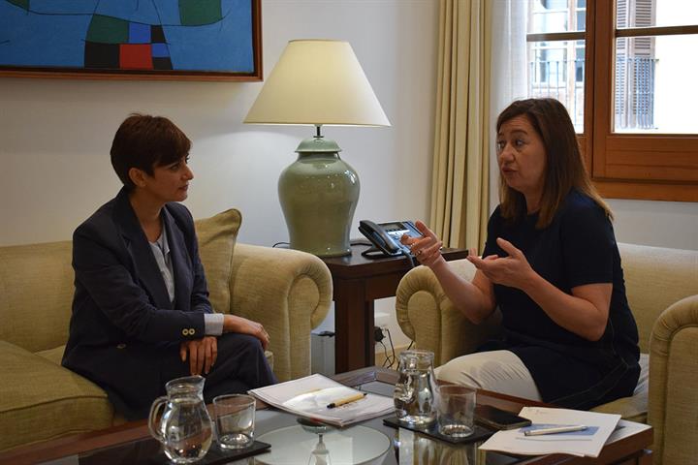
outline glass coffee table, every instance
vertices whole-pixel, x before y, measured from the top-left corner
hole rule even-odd
[[[342,430],[324,432],[322,444],[316,432],[305,430],[294,415],[262,406],[256,413],[255,438],[261,441],[272,443],[272,451],[228,463],[239,465],[289,463],[310,464],[350,464],[354,463],[396,465],[409,464],[530,465],[564,464],[568,465],[620,463],[627,465],[650,465],[652,457],[647,449],[652,443],[652,432],[650,428],[606,445],[598,459],[586,459],[564,455],[552,455],[537,457],[518,457],[478,450],[479,442],[463,445],[453,445],[401,428],[397,429],[384,425],[383,418],[376,418]],[[149,436],[147,425],[143,421],[129,423],[105,430],[66,437],[40,444],[22,447],[0,454],[0,464],[93,465],[130,465],[153,464],[160,453],[160,444]],[[335,376],[335,380],[365,391],[390,396],[397,378],[396,371],[373,367],[369,367]],[[482,391],[478,393],[478,404],[486,404],[517,413],[522,407],[542,404],[499,394]]]

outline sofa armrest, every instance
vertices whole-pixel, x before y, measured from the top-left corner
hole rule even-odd
[[[417,348],[434,352],[434,366],[439,366],[458,356],[472,352],[488,337],[496,332],[500,321],[499,311],[481,325],[474,325],[456,308],[445,294],[433,272],[427,267],[419,266],[406,274],[400,282],[396,295],[396,316],[403,333],[414,341]],[[447,263],[460,275],[469,280],[474,276],[475,267],[468,260],[458,260]]]
[[[301,251],[273,248],[237,243],[233,255],[232,277],[230,282],[231,298],[230,313],[262,323],[271,337],[268,349],[272,351],[274,358],[274,371],[280,381],[310,375],[310,332],[322,322],[328,313],[332,297],[332,280],[329,270],[322,260],[313,255]]]
[[[695,420],[698,416],[698,404],[696,394],[698,387],[698,294],[685,298],[672,305],[663,312],[654,324],[650,341],[650,362],[648,423],[654,427],[654,438],[653,453],[661,458],[661,463],[667,464],[692,463],[698,455],[698,425]]]

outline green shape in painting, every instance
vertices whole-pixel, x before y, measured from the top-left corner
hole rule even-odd
[[[29,9],[29,0],[8,0],[9,2],[10,3],[15,5],[28,11]]]
[[[94,15],[90,23],[87,35],[87,41],[101,43],[119,44],[128,42],[128,22],[122,19],[106,16],[98,15]]]
[[[185,26],[197,26],[215,23],[222,20],[222,15],[221,0],[179,0],[179,7],[181,24]]]

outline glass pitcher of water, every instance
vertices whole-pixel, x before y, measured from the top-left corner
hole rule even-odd
[[[212,442],[212,423],[203,399],[203,390],[205,379],[200,376],[190,376],[171,380],[166,384],[167,396],[160,397],[155,400],[151,408],[148,423],[151,435],[163,444],[166,456],[176,464],[190,464],[202,459],[208,451]],[[161,418],[157,418],[158,412],[162,409]]]
[[[400,353],[398,366],[399,378],[394,390],[394,402],[397,418],[401,422],[416,426],[424,426],[436,421],[436,406],[435,397],[437,393],[433,370],[434,355],[431,351],[411,350]]]

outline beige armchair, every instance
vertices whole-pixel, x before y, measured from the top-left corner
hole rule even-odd
[[[629,303],[637,322],[640,336],[642,375],[634,396],[623,399],[598,407],[596,411],[620,413],[625,419],[650,423],[654,428],[653,456],[655,464],[676,465],[694,463],[698,454],[698,326],[698,251],[659,248],[619,243]],[[436,365],[440,365],[458,356],[472,352],[482,342],[497,331],[501,317],[498,312],[481,325],[473,325],[457,310],[445,295],[433,273],[427,267],[418,267],[408,273],[401,281],[397,291],[396,310],[397,318],[403,332],[415,342],[417,348],[434,351]],[[467,260],[448,262],[463,276],[470,279],[476,270]]]
[[[67,338],[72,303],[74,274],[71,265],[71,241],[0,248],[0,398],[0,451],[69,434],[102,429],[122,421],[114,412],[105,392],[94,384],[60,365]],[[304,252],[234,243],[242,217],[237,210],[231,210],[196,223],[200,252],[208,281],[211,301],[215,310],[242,316],[261,322],[270,334],[269,357],[280,382],[310,374],[310,331],[326,317],[332,297],[332,282],[329,270],[319,258]]]

